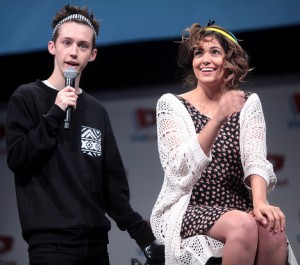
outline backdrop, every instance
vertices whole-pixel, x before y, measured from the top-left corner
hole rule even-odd
[[[131,198],[132,206],[148,220],[153,206],[160,190],[163,179],[163,172],[159,161],[156,138],[155,111],[156,102],[161,94],[167,92],[180,93],[180,87],[140,87],[140,93],[128,91],[118,95],[118,99],[111,100],[109,95],[95,94],[96,97],[102,100],[107,109],[110,116],[115,134],[128,175],[129,184],[131,189]],[[266,119],[267,129],[268,156],[274,166],[275,172],[278,178],[278,183],[270,198],[270,202],[280,206],[285,213],[287,218],[287,233],[296,256],[300,261],[300,214],[299,197],[300,178],[299,174],[300,140],[300,80],[293,82],[288,78],[286,82],[282,82],[281,78],[277,77],[257,85],[251,82],[249,90],[257,92],[261,99]],[[21,237],[21,233],[16,204],[13,175],[7,168],[4,140],[5,135],[4,130],[5,106],[3,106],[0,116],[0,166],[1,170],[0,187],[0,211],[1,215],[0,232],[0,264],[7,265],[23,265],[28,264],[26,245]],[[145,260],[139,248],[126,232],[119,231],[113,222],[113,227],[110,233],[109,251],[112,265],[138,265],[145,264]]]
[[[179,36],[184,27],[188,26],[197,21],[204,25],[210,19],[214,20],[219,24],[235,32],[287,26],[296,24],[300,24],[300,18],[299,14],[300,6],[300,0],[257,0],[247,1],[233,0],[229,1],[223,0],[212,0],[208,1],[190,0],[181,1],[177,0],[132,0],[128,1],[120,0],[53,0],[49,1],[33,0],[1,0],[0,5],[1,14],[0,19],[1,30],[0,55],[40,50],[45,50],[48,42],[52,35],[51,20],[57,10],[65,4],[85,5],[94,10],[96,16],[101,22],[100,36],[98,44],[104,45],[138,41],[162,39]]]

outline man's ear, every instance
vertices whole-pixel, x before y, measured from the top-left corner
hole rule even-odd
[[[55,55],[55,51],[57,51],[55,49],[55,45],[53,41],[49,41],[48,44],[48,50],[50,54]]]
[[[95,47],[95,50],[94,48],[90,56],[89,62],[91,62],[95,60],[98,52],[98,51]]]

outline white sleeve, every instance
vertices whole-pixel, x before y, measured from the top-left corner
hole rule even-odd
[[[266,125],[262,107],[261,102],[257,94],[253,93],[249,97],[246,101],[241,111],[240,116],[240,141],[241,159],[244,171],[244,181],[248,188],[250,188],[247,179],[251,174],[256,174],[262,177],[267,183],[267,188],[268,192],[273,190],[277,181],[276,177],[273,170],[273,166],[267,159],[266,132]]]
[[[157,104],[156,112],[157,120],[158,147],[161,163],[164,170],[166,172],[170,182],[188,192],[196,182],[207,165],[211,160],[211,155],[207,157],[200,146],[192,120],[188,112],[182,103],[172,94],[166,94],[160,98]]]

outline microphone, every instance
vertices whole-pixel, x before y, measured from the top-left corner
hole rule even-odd
[[[74,88],[75,88],[75,80],[77,76],[77,72],[75,68],[71,67],[68,67],[64,72],[65,82],[65,86],[70,86]],[[64,122],[64,129],[69,129],[70,127],[71,120],[72,108],[71,106],[68,106],[66,110],[66,116]]]

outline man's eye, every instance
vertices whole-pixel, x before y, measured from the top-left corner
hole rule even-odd
[[[88,47],[86,44],[82,44],[81,46],[80,44],[80,48],[85,49]]]
[[[66,45],[70,45],[70,41],[66,40],[62,42],[64,43],[62,44]]]

